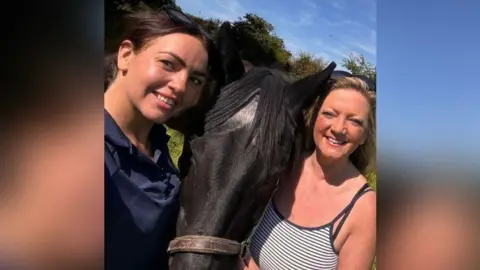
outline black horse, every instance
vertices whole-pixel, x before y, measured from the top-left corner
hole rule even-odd
[[[242,244],[260,217],[281,177],[296,170],[296,166],[303,147],[303,135],[306,131],[303,113],[319,95],[326,92],[329,78],[336,65],[332,63],[323,71],[294,82],[284,73],[273,68],[255,67],[244,74],[243,63],[237,52],[229,23],[223,23],[219,30],[219,35],[224,35],[219,46],[223,54],[225,73],[224,85],[209,101],[207,106],[201,107],[205,111],[188,112],[190,119],[188,126],[183,126],[185,137],[184,151],[179,162],[182,178],[181,199],[181,208],[177,223],[177,238],[171,242],[169,250],[171,255],[170,268],[174,270],[195,269],[236,269],[239,265],[239,256],[246,246]]]

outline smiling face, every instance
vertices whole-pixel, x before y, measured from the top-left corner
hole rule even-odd
[[[320,150],[322,156],[330,160],[338,160],[345,159],[357,149],[367,138],[368,131],[370,107],[369,103],[365,95],[358,91],[353,89],[342,89],[334,89],[325,99],[318,113],[314,128],[314,140],[318,150]]]
[[[201,95],[207,80],[208,54],[204,44],[201,40],[191,35],[180,33],[175,33],[159,37],[151,41],[143,48],[135,51],[131,41],[124,41],[119,49],[118,63],[119,75],[127,96],[134,107],[147,119],[156,123],[163,123],[173,116],[177,115],[184,110],[196,105]]]

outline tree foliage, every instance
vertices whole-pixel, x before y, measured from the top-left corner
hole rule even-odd
[[[297,56],[293,57],[291,67],[291,72],[295,77],[302,78],[310,74],[323,70],[328,64],[323,58],[319,57],[315,57],[312,53],[306,52],[300,52]]]
[[[365,59],[364,55],[351,53],[348,57],[344,58],[343,61],[342,66],[350,71],[350,73],[354,74],[355,75],[362,75],[367,77],[371,79],[376,83],[376,67],[371,63],[367,60]]]
[[[300,52],[297,56],[293,56],[291,52],[286,48],[283,39],[276,35],[274,26],[256,14],[248,13],[233,22],[238,35],[238,45],[242,58],[256,65],[260,65],[269,66],[274,63],[290,64],[292,74],[296,77],[304,77],[321,70],[328,64],[325,60],[308,52]],[[128,13],[146,6],[157,9],[166,4],[172,5],[181,10],[181,8],[176,5],[174,0],[105,0],[105,52],[114,52],[117,50],[121,40],[122,28],[121,24],[123,16]],[[376,70],[375,66],[367,61],[363,55],[350,54],[347,58],[343,59],[342,66],[347,69],[353,74],[366,76],[376,82]],[[200,18],[189,14],[193,19],[213,36],[214,36],[222,21],[212,18]],[[180,140],[170,140],[170,149],[178,149],[172,152],[174,156],[179,155],[181,151],[182,144]],[[376,188],[376,174],[372,173],[368,177],[370,184]],[[177,134],[173,137],[178,137],[182,135]],[[372,269],[376,269],[374,264]]]
[[[255,65],[269,65],[275,62],[287,63],[292,54],[285,48],[283,40],[274,33],[274,27],[262,18],[254,14],[249,13],[233,23],[234,26],[238,34],[240,51],[242,58],[249,61]]]
[[[231,23],[239,36],[237,43],[242,58],[257,66],[269,66],[274,63],[289,64],[291,68],[291,73],[296,77],[303,77],[323,69],[328,64],[325,60],[308,52],[301,52],[295,56],[287,49],[282,38],[276,35],[274,26],[263,18],[253,13],[248,13]],[[121,41],[122,27],[122,18],[128,13],[140,9],[145,6],[155,9],[157,9],[166,4],[172,5],[181,10],[181,8],[176,5],[174,0],[105,0],[105,52],[116,52]],[[342,66],[349,70],[352,74],[363,75],[373,79],[376,83],[376,70],[375,66],[367,61],[363,55],[351,54],[343,60]],[[202,18],[188,14],[193,18],[193,20],[197,23],[214,37],[222,21],[214,18]]]

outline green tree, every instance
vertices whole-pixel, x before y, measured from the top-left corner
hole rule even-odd
[[[327,66],[327,62],[323,58],[319,57],[315,57],[312,53],[306,52],[301,52],[291,60],[291,74],[296,77],[301,78],[305,77],[316,72],[323,70]]]
[[[233,23],[233,25],[237,31],[239,40],[238,44],[242,58],[251,62],[255,65],[261,65],[268,66],[275,62],[285,63],[289,62],[292,55],[286,48],[283,40],[275,34],[273,25],[257,15],[248,13]],[[157,9],[165,4],[169,4],[175,6],[180,9],[173,0],[107,0],[105,4],[105,52],[115,52],[121,40],[123,29],[122,21],[124,16],[129,13],[147,6],[153,9]],[[200,25],[214,37],[221,23],[220,20],[212,18],[207,19],[189,15]]]
[[[362,54],[357,54],[351,53],[348,57],[344,58],[343,61],[342,66],[351,72],[352,74],[357,75],[362,75],[367,77],[371,79],[376,83],[376,67],[371,63],[367,60],[365,58]]]
[[[220,26],[222,22],[218,19],[208,18],[210,19],[205,19],[188,14],[194,21],[204,29],[213,37],[214,37]]]
[[[242,58],[251,62],[255,65],[270,65],[275,62],[286,63],[288,62],[292,55],[286,48],[282,38],[275,35],[273,25],[257,15],[248,13],[243,18],[239,18],[239,20],[234,22],[233,24],[238,34],[240,51]]]

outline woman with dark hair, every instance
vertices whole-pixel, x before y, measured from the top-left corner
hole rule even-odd
[[[312,269],[365,270],[370,269],[374,258],[376,239],[376,195],[368,184],[365,176],[375,168],[375,118],[376,96],[366,81],[350,75],[334,79],[328,93],[320,98],[310,113],[308,138],[304,156],[298,173],[292,178],[283,179],[268,206],[262,219],[252,234],[249,251],[252,257],[245,262],[244,269]]]
[[[168,120],[195,106],[201,97],[208,91],[206,86],[211,74],[214,56],[213,43],[209,35],[187,16],[179,11],[169,8],[164,8],[159,11],[147,10],[127,16],[125,36],[118,49],[118,53],[106,63],[106,78],[104,99],[105,143],[105,173],[106,269],[123,270],[168,269],[168,256],[166,252],[168,244],[174,235],[179,206],[178,201],[179,185],[178,172],[171,159],[167,145],[169,138],[163,125]]]

